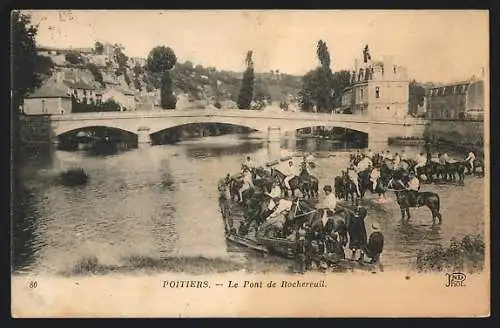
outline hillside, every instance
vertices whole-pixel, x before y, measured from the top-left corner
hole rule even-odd
[[[139,109],[142,103],[152,103],[158,107],[159,99],[160,77],[145,71],[146,60],[142,58],[130,58],[123,52],[123,48],[118,45],[105,44],[102,49],[58,49],[43,47],[38,49],[40,55],[46,57],[44,61],[53,67],[51,78],[56,81],[71,80],[75,81],[81,80],[97,88],[103,89],[114,86],[134,92]],[[241,86],[242,72],[220,71],[213,67],[204,67],[187,61],[177,63],[171,72],[174,83],[174,91],[178,99],[177,108],[194,107],[202,107],[219,101],[221,104],[228,103],[234,107]],[[279,102],[289,95],[295,96],[301,88],[301,77],[272,72],[266,73],[255,73],[254,100],[266,99],[268,101]]]

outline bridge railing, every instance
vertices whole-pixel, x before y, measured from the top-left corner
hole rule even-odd
[[[187,110],[153,110],[143,111],[109,112],[77,113],[51,115],[51,120],[56,121],[64,121],[120,119],[164,118],[173,117],[199,117],[208,116],[230,117],[255,118],[277,120],[283,119],[290,120],[315,120],[329,122],[339,121],[346,122],[372,122],[392,124],[418,125],[425,124],[425,120],[417,118],[409,117],[403,119],[391,118],[379,118],[363,115],[331,113],[315,113],[298,111],[296,112],[289,112],[285,111],[273,112],[262,110],[216,109],[189,109]]]

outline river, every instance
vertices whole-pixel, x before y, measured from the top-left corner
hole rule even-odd
[[[259,163],[298,151],[314,151],[326,156],[318,156],[314,174],[320,179],[320,188],[346,167],[350,150],[331,150],[331,143],[312,139],[285,141],[281,145],[269,144],[257,139],[244,139],[236,135],[187,140],[172,145],[146,146],[106,155],[97,155],[82,151],[72,152],[57,150],[34,158],[23,165],[24,205],[21,212],[13,221],[14,230],[13,269],[15,273],[41,273],[71,275],[91,272],[105,274],[122,271],[131,272],[177,271],[197,274],[235,270],[245,270],[249,272],[286,272],[292,262],[274,256],[258,254],[226,242],[218,204],[217,181],[227,173],[236,173],[244,156],[250,154]],[[432,228],[430,211],[426,208],[412,209],[412,221],[406,224],[400,222],[400,212],[392,192],[388,193],[388,202],[378,204],[374,196],[368,195],[363,204],[368,206],[367,228],[374,221],[380,222],[386,241],[381,260],[387,270],[405,270],[414,263],[416,252],[439,243],[447,244],[452,237],[460,238],[464,234],[484,234],[484,178],[466,176],[465,186],[438,184],[423,184],[421,189],[437,192],[441,198],[442,226]],[[84,168],[90,175],[89,184],[79,187],[66,187],[56,183],[56,176],[60,171],[75,166]],[[404,147],[407,154],[412,155],[419,151],[418,147]],[[403,147],[390,147],[395,152]],[[462,155],[448,153],[458,159]]]

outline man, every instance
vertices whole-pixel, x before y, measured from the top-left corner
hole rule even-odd
[[[246,166],[251,172],[254,168],[255,170],[255,165],[253,161],[250,156],[247,156],[246,159],[245,163],[244,161],[244,166]]]
[[[393,159],[394,167],[394,169],[398,169],[401,162],[401,159],[398,153],[399,152],[396,152]]]
[[[335,212],[337,201],[332,191],[333,191],[331,185],[325,185],[323,189],[325,195],[321,202],[318,205],[319,213],[323,213],[322,214],[321,220],[316,222],[312,227],[313,234],[322,239],[327,235],[331,233],[334,229],[334,223],[332,219],[333,215]]]
[[[367,157],[371,160],[373,160],[373,153],[371,149],[368,149],[368,150],[365,156]]]
[[[366,255],[371,259],[370,263],[374,264],[379,262],[380,256],[383,250],[384,242],[384,237],[380,230],[380,225],[375,221],[372,225],[372,232],[369,237],[366,248]]]
[[[385,154],[383,155],[385,159],[390,160],[392,160],[392,155],[390,151],[391,150],[386,150]]]
[[[348,169],[348,176],[351,181],[355,184],[358,197],[360,196],[360,193],[358,179],[358,173],[355,166],[354,165],[350,165],[352,166]]]
[[[266,219],[264,223],[261,226],[258,231],[258,235],[264,236],[267,230],[272,226],[277,226],[282,229],[284,224],[286,221],[286,212],[289,212],[294,202],[284,199],[280,199],[278,203],[270,202],[274,204],[274,208],[269,207],[272,212]]]
[[[401,161],[405,161],[407,160],[407,156],[404,150],[401,151],[401,155],[400,157]]]
[[[298,177],[300,173],[298,167],[294,165],[293,161],[289,161],[288,164],[287,171],[285,174],[287,175],[284,180],[285,186],[287,189],[291,189],[289,182],[292,178],[297,177]]]
[[[357,166],[358,172],[361,172],[369,168],[373,165],[372,161],[370,158],[365,156],[358,164]]]
[[[472,173],[474,169],[474,162],[476,158],[474,152],[471,150],[465,160],[469,164],[470,170],[469,172]]]
[[[449,158],[447,153],[445,153],[441,155],[440,160],[440,164],[445,165],[449,163]]]
[[[251,172],[250,171],[248,168],[244,168],[242,174],[243,172],[243,184],[241,188],[239,190],[239,195],[240,203],[244,202],[243,201],[243,195],[242,195],[245,190],[250,190],[248,189],[254,188],[254,186]]]
[[[427,159],[424,154],[423,151],[416,156],[416,160],[417,164],[416,164],[414,169],[416,174],[418,172],[418,168],[423,167],[427,164]]]
[[[312,153],[313,152],[309,152],[309,154],[307,155],[305,159],[307,163],[308,162],[309,163],[314,162],[315,159]]]
[[[418,192],[420,188],[420,182],[419,180],[413,172],[411,172],[409,181],[407,185],[407,190],[409,191],[410,199],[410,204],[417,206],[418,206],[417,201]]]
[[[270,192],[265,194],[271,198],[268,209],[272,211],[279,202],[281,195],[282,191],[277,181],[274,181]]]
[[[380,170],[378,167],[374,167],[371,173],[370,174],[370,180],[372,183],[372,191],[375,192],[376,192],[376,188],[377,186],[378,180],[380,177]]]

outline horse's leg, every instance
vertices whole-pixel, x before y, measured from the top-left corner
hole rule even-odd
[[[405,219],[405,209],[401,207],[400,206],[401,213],[401,217],[402,215],[401,220],[403,220]]]
[[[407,217],[407,221],[409,221],[411,219],[410,212],[410,207],[407,207],[406,210]]]

